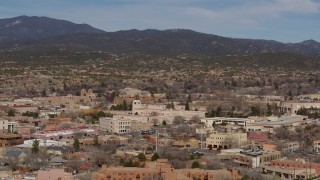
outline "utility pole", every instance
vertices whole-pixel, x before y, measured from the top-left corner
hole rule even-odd
[[[201,133],[201,145],[200,149],[202,150],[203,148],[203,129],[205,128],[202,128],[201,131],[200,135]]]
[[[156,130],[156,153],[158,150],[158,130]]]

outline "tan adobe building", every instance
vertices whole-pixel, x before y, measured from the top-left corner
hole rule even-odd
[[[266,143],[262,145],[263,149],[264,150],[268,150],[270,151],[275,150],[279,150],[284,153],[294,152],[295,151],[299,149],[300,147],[300,143],[296,141],[290,142],[286,142],[280,141],[282,142],[274,143]]]
[[[131,120],[118,119],[107,117],[102,117],[104,118],[99,118],[99,129],[100,131],[104,131],[110,133],[122,134],[130,132],[131,124]]]
[[[23,142],[22,136],[19,134],[0,134],[0,147],[6,147],[22,144]]]
[[[286,180],[303,179],[311,179],[317,176],[316,175],[315,169],[296,168],[288,167],[269,166],[263,166],[262,169],[264,174],[269,174],[274,175],[280,177],[281,180]]]
[[[192,117],[196,116],[200,118],[205,118],[205,111],[192,111],[177,109],[166,109],[166,105],[164,104],[142,104],[140,100],[134,100],[132,103],[132,114],[137,115],[155,115],[159,117],[172,117],[172,119],[177,116],[181,116],[185,118],[186,120],[190,120]]]
[[[309,162],[304,159],[298,158],[297,158],[293,160],[274,160],[270,162],[270,166],[275,166],[283,168],[283,167],[300,168],[305,170],[308,169],[314,169],[316,171],[316,175],[319,176],[320,176],[320,164],[318,163]]]
[[[278,111],[282,113],[287,113],[296,114],[299,109],[304,108],[309,109],[313,108],[313,109],[318,111],[319,113],[320,105],[320,101],[311,102],[301,101],[284,101],[286,102],[281,102],[279,106],[278,107]]]
[[[247,143],[247,133],[235,133],[231,132],[227,133],[220,133],[216,131],[214,131],[206,140],[206,147],[210,149],[226,149],[230,148],[226,141],[230,140],[239,145],[245,145],[243,144]]]
[[[319,153],[320,151],[320,140],[317,140],[313,142],[313,146],[314,150],[315,153]]]
[[[259,149],[253,150],[233,149],[230,149],[226,150],[221,150],[221,153],[217,156],[223,161],[231,161],[240,165],[240,166],[244,166],[250,168],[256,168],[269,163],[269,162],[273,160],[277,160],[281,158],[281,152],[279,151],[266,151]]]
[[[163,159],[158,159],[157,162],[146,162],[145,168],[131,167],[110,167],[104,166],[96,172],[92,174],[92,180],[110,180],[117,179],[138,180],[136,179],[143,180],[155,180],[159,179],[168,180],[191,180],[195,179],[206,180],[214,180],[222,177],[230,179],[235,179],[240,178],[237,171],[229,171],[224,169],[220,170],[214,170],[192,169],[181,169],[175,170],[171,165],[166,162],[169,160]]]
[[[63,170],[65,169],[51,169],[49,170],[39,170],[37,173],[37,175],[36,179],[41,180],[46,180],[44,179],[50,180],[48,179],[57,180],[74,180],[74,179],[71,173],[68,173]]]

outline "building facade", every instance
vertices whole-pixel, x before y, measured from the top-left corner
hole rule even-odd
[[[210,149],[226,149],[230,148],[230,143],[233,145],[237,144],[238,146],[245,145],[243,144],[247,143],[247,133],[231,133],[233,132],[225,133],[219,133],[216,131],[214,131],[206,140],[206,147]],[[229,140],[230,142],[228,142]]]
[[[17,134],[0,134],[0,147],[6,147],[18,145],[23,143],[23,140],[21,135]]]
[[[100,131],[104,131],[108,133],[112,133],[121,134],[129,133],[130,132],[131,124],[131,120],[119,119],[112,118],[108,117],[104,117],[99,119],[99,129]]]

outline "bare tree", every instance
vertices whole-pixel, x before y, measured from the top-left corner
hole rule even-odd
[[[176,116],[175,118],[174,116],[173,124],[181,124],[186,120],[181,116]]]
[[[222,143],[223,145],[228,147],[229,148],[236,148],[240,146],[239,141],[237,138],[231,135],[230,135],[226,137]]]

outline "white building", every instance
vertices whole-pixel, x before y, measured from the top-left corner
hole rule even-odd
[[[299,109],[304,108],[309,109],[314,108],[312,109],[320,111],[320,101],[311,102],[295,101],[284,101],[286,102],[281,102],[279,106],[278,107],[279,112],[291,114],[295,114],[297,113]]]
[[[248,132],[253,131],[258,131],[270,133],[273,133],[274,129],[274,128],[278,128],[282,127],[286,128],[290,130],[294,130],[296,126],[297,127],[305,125],[310,124],[315,121],[308,119],[307,118],[307,117],[299,115],[296,115],[292,116],[283,116],[279,118],[277,117],[264,120],[247,123],[246,129]]]
[[[201,122],[205,123],[206,127],[212,127],[212,124],[215,123],[216,125],[224,123],[231,125],[236,125],[244,127],[246,127],[247,123],[254,122],[254,120],[252,120],[245,118],[234,118],[218,117],[213,117],[211,118],[207,118],[201,119]]]
[[[37,139],[39,142],[39,147],[44,147],[57,146],[61,147],[66,146],[66,142],[50,140],[42,139]],[[23,148],[32,148],[33,142],[36,140],[34,139],[30,140],[26,140],[21,144],[14,147]]]
[[[9,124],[8,120],[2,119],[0,119],[0,133],[3,133],[8,132],[8,122]]]
[[[99,118],[99,129],[100,131],[104,131],[109,133],[113,133],[122,134],[130,132],[131,124],[131,120],[119,119],[107,117],[102,117],[104,118]]]
[[[319,152],[320,154],[320,140],[317,140],[313,142],[313,144],[314,152],[318,154]]]
[[[140,100],[134,100],[132,104],[132,114],[135,115],[148,115],[157,116],[162,119],[166,119],[166,117],[170,117],[167,119],[169,122],[170,123],[176,116],[180,116],[186,119],[186,120],[190,120],[191,118],[196,116],[200,118],[205,118],[205,112],[203,111],[190,111],[182,110],[180,106],[179,105],[179,110],[173,109],[166,109],[166,105],[162,104],[142,104]]]

